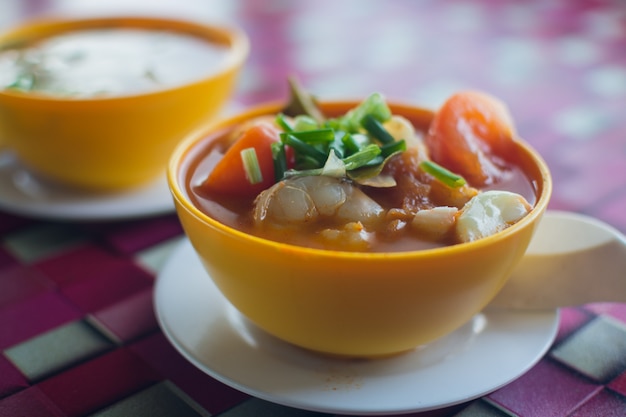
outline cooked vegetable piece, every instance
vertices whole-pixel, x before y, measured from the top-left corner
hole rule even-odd
[[[275,119],[276,124],[286,132],[290,132],[294,131],[294,128],[289,121],[288,121],[283,113],[278,113]]]
[[[456,174],[451,172],[445,168],[433,162],[434,161],[425,160],[420,163],[420,167],[426,172],[430,174],[435,178],[451,188],[457,188],[467,184],[464,178]]]
[[[260,168],[255,148],[251,147],[245,149],[240,152],[246,177],[250,183],[254,185],[263,181],[263,175]]]
[[[461,92],[450,97],[437,112],[425,137],[425,141],[433,161],[462,176],[472,185],[480,187],[494,183],[501,179],[505,170],[505,161],[511,156],[514,138],[514,129],[506,107],[496,99],[483,93],[475,92]]]
[[[324,115],[317,104],[315,98],[304,89],[302,87],[294,77],[290,77],[288,80],[290,91],[290,101],[284,109],[283,112],[289,116],[307,115],[319,123],[322,123],[325,119]]]
[[[224,194],[243,197],[247,196],[252,197],[269,187],[275,182],[274,163],[272,152],[272,144],[280,141],[279,131],[274,125],[264,122],[255,125],[246,130],[240,138],[235,141],[215,167],[202,186],[208,190]],[[253,184],[248,180],[242,159],[241,152],[251,147],[255,150],[262,181]]]
[[[275,142],[271,144],[272,155],[274,166],[274,176],[275,182],[280,181],[284,176],[288,168],[287,165],[287,159],[286,146],[281,142]]]

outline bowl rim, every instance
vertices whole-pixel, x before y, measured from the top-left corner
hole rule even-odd
[[[274,114],[284,105],[284,101],[273,101],[255,105],[229,116],[223,117],[191,133],[179,143],[170,157],[167,167],[167,181],[173,198],[190,214],[206,225],[224,234],[239,240],[257,244],[277,251],[302,254],[313,254],[319,257],[354,259],[382,259],[386,258],[403,259],[429,257],[435,258],[472,250],[492,245],[529,226],[540,218],[547,209],[553,187],[551,175],[547,164],[540,154],[525,141],[516,135],[516,145],[535,162],[534,166],[538,171],[541,181],[541,191],[531,211],[519,221],[513,225],[492,235],[473,241],[433,248],[393,252],[343,251],[308,247],[275,241],[246,233],[224,224],[201,211],[190,201],[178,180],[182,163],[195,147],[214,131],[235,126],[251,117],[266,114]],[[434,113],[429,109],[413,104],[396,100],[389,100],[388,105],[393,108],[403,108],[409,111],[424,111]],[[319,100],[320,107],[335,106],[355,106],[360,100]]]
[[[36,92],[25,92],[0,88],[0,96],[29,101],[60,103],[68,102],[89,103],[132,100],[145,97],[153,97],[169,93],[173,91],[187,89],[208,82],[240,67],[248,57],[250,50],[250,40],[243,29],[234,24],[202,22],[186,19],[151,16],[118,15],[120,16],[86,17],[50,17],[29,20],[0,32],[0,52],[5,45],[18,39],[42,39],[59,34],[72,31],[111,27],[122,28],[153,29],[159,29],[196,36],[206,40],[212,40],[227,47],[226,56],[222,58],[216,69],[199,78],[179,84],[142,92],[92,97],[70,97],[58,96]]]

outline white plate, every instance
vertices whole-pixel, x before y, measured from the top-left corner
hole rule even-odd
[[[46,219],[63,220],[111,220],[126,219],[163,214],[174,211],[174,207],[165,176],[151,184],[144,187],[120,193],[90,193],[43,182],[36,179],[8,152],[0,153],[0,209],[19,215]]]
[[[471,400],[493,391],[522,375],[542,357],[553,342],[558,326],[557,312],[487,312],[479,315],[459,330],[429,345],[405,354],[378,360],[348,360],[326,357],[296,347],[276,339],[256,327],[241,315],[224,299],[203,268],[189,242],[186,238],[173,252],[158,276],[155,291],[155,308],[161,328],[178,351],[199,369],[220,381],[243,392],[273,402],[297,408],[330,413],[368,415],[409,413],[439,408]]]

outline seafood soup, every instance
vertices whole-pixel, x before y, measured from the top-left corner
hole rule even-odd
[[[428,249],[472,241],[501,231],[518,221],[532,210],[537,198],[537,190],[524,171],[526,165],[506,109],[494,98],[481,93],[463,92],[453,96],[435,113],[418,113],[402,106],[387,104],[383,96],[376,93],[351,108],[319,106],[307,96],[298,98],[306,105],[288,106],[277,114],[264,115],[205,138],[189,163],[181,171],[188,195],[199,209],[220,222],[245,233],[280,242],[314,248],[348,251],[395,252]]]

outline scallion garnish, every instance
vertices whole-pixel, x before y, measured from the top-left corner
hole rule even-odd
[[[329,128],[324,128],[322,129],[311,130],[301,131],[292,131],[284,133],[281,133],[281,137],[289,135],[294,137],[308,144],[323,143],[328,143],[332,142],[335,138],[335,133],[333,129]]]
[[[255,149],[251,147],[249,148],[243,149],[240,153],[246,177],[251,184],[255,184],[259,183],[263,181],[263,177]]]
[[[347,155],[347,151],[344,143],[343,138],[347,133],[340,131],[334,131],[334,140],[329,145],[329,150],[333,150],[338,158],[343,158]],[[349,152],[352,153],[354,152]]]
[[[292,134],[291,133],[285,134],[281,133],[280,137],[282,142],[283,143],[293,148],[298,154],[304,158],[309,158],[313,160],[321,167],[325,162],[327,158],[327,154],[321,151],[312,145],[301,140]]]
[[[405,140],[401,140],[389,143],[388,143],[382,146],[381,148],[381,152],[382,156],[386,158],[387,157],[391,155],[396,153],[403,152],[406,150],[406,144]]]
[[[275,142],[271,144],[272,155],[275,177],[275,181],[277,182],[283,179],[285,172],[287,169],[287,162],[285,149],[285,145],[281,142]]]
[[[358,132],[362,125],[362,120],[366,115],[370,115],[378,121],[382,123],[390,119],[392,114],[383,97],[380,93],[374,93],[369,96],[356,107],[345,115],[342,119],[342,125],[351,132]]]
[[[372,144],[363,148],[357,152],[343,159],[345,165],[347,170],[353,170],[361,167],[366,165],[370,162],[375,158],[381,154],[381,148],[374,144]]]
[[[397,154],[406,150],[405,140],[396,140],[382,124],[392,118],[392,113],[383,96],[378,93],[372,94],[344,115],[336,118],[326,118],[311,95],[305,92],[294,80],[290,79],[292,98],[290,102],[276,118],[276,124],[284,131],[280,133],[281,149],[276,145],[272,145],[276,176],[277,179],[318,175],[340,176],[349,178],[363,184],[388,187],[396,183],[392,178],[387,178],[383,181],[377,181],[374,177],[380,176],[386,163]],[[284,152],[285,146],[292,148],[295,159],[295,167],[287,170]]]
[[[345,149],[351,153],[356,153],[365,146],[373,142],[365,135],[361,134],[356,134],[346,133],[342,138],[342,142]]]
[[[313,130],[317,129],[320,127],[316,120],[311,117],[307,115],[299,115],[294,118],[293,129],[294,131],[298,131]]]
[[[275,119],[277,125],[282,128],[285,132],[292,132],[294,129],[287,121],[284,114],[282,113],[278,113]]]
[[[461,176],[454,173],[434,162],[429,160],[425,160],[420,163],[420,168],[424,171],[431,175],[446,185],[452,188],[457,188],[462,186],[466,184],[466,180]]]
[[[20,90],[25,92],[30,91],[34,89],[35,81],[35,74],[21,73],[16,78],[12,83],[6,86],[7,89],[11,89]]]
[[[395,142],[394,138],[372,114],[366,114],[361,121],[361,125],[373,136],[377,139],[383,144],[389,144]]]

